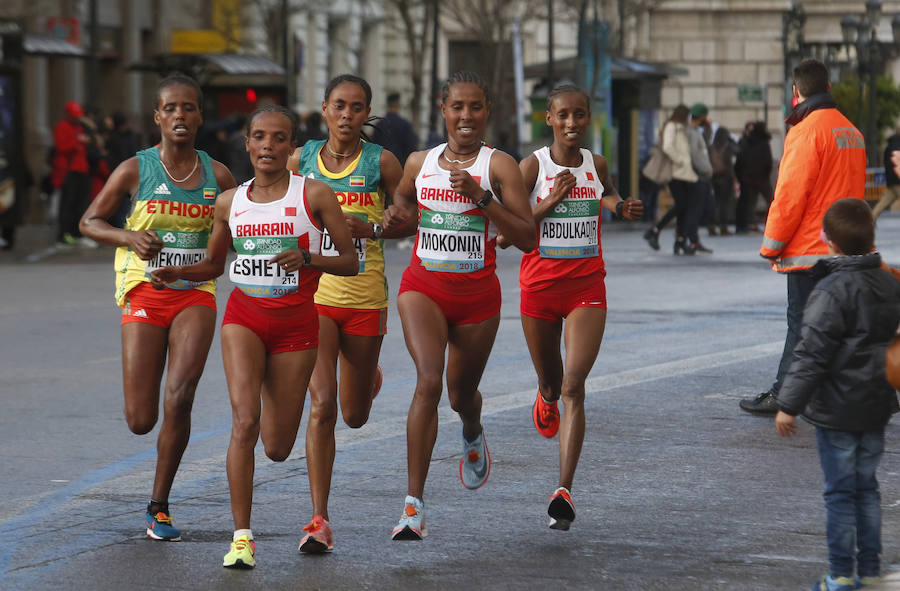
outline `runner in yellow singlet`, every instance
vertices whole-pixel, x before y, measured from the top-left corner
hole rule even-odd
[[[190,435],[192,403],[214,333],[216,315],[215,282],[182,283],[157,291],[150,286],[150,271],[166,262],[190,260],[203,254],[212,224],[216,194],[237,184],[226,167],[193,146],[202,120],[202,92],[196,81],[180,74],[164,78],[158,86],[154,120],[161,130],[160,145],[143,151],[119,165],[81,219],[81,232],[99,243],[119,247],[116,256],[116,299],[122,309],[122,355],[126,422],[135,435],[151,432],[159,415],[160,384],[165,369],[166,379],[163,400],[163,420],[157,442],[158,456],[152,494],[145,517],[147,535],[153,539],[175,541],[182,537],[169,512],[168,499],[172,484]],[[133,209],[124,229],[114,228],[107,221],[130,194]]]
[[[296,151],[287,167],[291,170],[326,183],[335,191],[354,241],[359,259],[359,274],[351,277],[322,276],[315,298],[319,319],[319,343],[318,356],[310,384],[311,407],[306,439],[306,454],[314,516],[305,529],[307,533],[300,545],[300,552],[320,552],[333,548],[333,537],[328,510],[328,503],[335,452],[334,431],[337,419],[338,399],[345,424],[357,429],[367,422],[373,399],[377,395],[382,379],[378,361],[387,319],[388,295],[384,268],[383,239],[410,236],[415,230],[415,211],[411,208],[407,211],[388,203],[403,174],[396,156],[378,145],[363,140],[361,132],[370,115],[371,89],[364,79],[346,73],[331,80],[326,89],[321,111],[329,129],[328,140],[312,140]],[[322,253],[334,252],[327,235]],[[337,372],[338,359],[340,363],[340,381]]]

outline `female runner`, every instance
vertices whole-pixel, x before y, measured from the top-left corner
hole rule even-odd
[[[408,485],[404,511],[391,536],[396,540],[421,540],[425,535],[423,491],[438,428],[438,406],[442,393],[445,353],[447,353],[446,379],[450,403],[462,420],[463,456],[460,462],[460,477],[465,488],[478,489],[489,476],[490,460],[481,422],[482,399],[478,387],[499,326],[500,288],[495,272],[496,232],[501,231],[512,244],[527,252],[536,246],[534,226],[520,172],[511,156],[483,145],[482,139],[490,110],[488,91],[477,75],[466,71],[453,74],[443,86],[441,110],[446,122],[448,143],[410,155],[395,200],[403,207],[417,202],[420,217],[416,243],[410,264],[403,275],[397,301],[406,343],[417,369],[417,383],[407,420]]]
[[[165,267],[152,273],[154,282],[161,285],[180,280],[202,281],[223,274],[229,245],[234,247],[238,257],[230,264],[230,279],[236,286],[229,299],[221,332],[224,365],[233,412],[233,425],[226,461],[235,530],[231,547],[223,561],[224,567],[249,568],[255,566],[255,545],[250,527],[255,446],[261,435],[267,456],[276,462],[286,460],[293,446],[302,414],[307,386],[315,363],[318,338],[318,321],[313,298],[321,272],[354,275],[358,266],[350,236],[334,194],[327,185],[286,171],[287,160],[296,146],[297,117],[281,106],[269,106],[258,109],[249,119],[246,144],[256,178],[217,198],[214,224],[205,259],[193,265]],[[334,256],[321,256],[322,237],[326,228],[338,253]]]
[[[215,329],[216,306],[214,281],[178,282],[161,291],[150,288],[150,272],[173,261],[188,261],[200,259],[212,227],[215,195],[236,185],[229,169],[193,146],[202,120],[202,90],[192,78],[174,74],[159,82],[154,120],[160,129],[160,143],[119,164],[79,222],[82,234],[102,244],[118,246],[115,259],[117,302],[122,309],[122,357],[126,424],[135,435],[151,432],[158,418],[162,372],[167,369],[163,401],[163,421],[157,439],[158,454],[152,494],[145,513],[146,534],[153,539],[175,541],[182,539],[168,508],[169,493],[190,435],[192,405]],[[123,230],[108,223],[128,195],[132,196],[131,212]]]
[[[622,200],[610,180],[606,159],[580,147],[591,119],[589,99],[585,92],[573,85],[563,85],[552,90],[548,98],[547,125],[553,129],[554,140],[551,146],[539,149],[519,163],[530,196],[533,216],[538,228],[539,247],[523,256],[520,270],[521,316],[524,333],[538,377],[539,388],[533,408],[533,421],[539,433],[549,438],[560,432],[560,457],[559,486],[549,499],[550,528],[568,530],[575,517],[570,491],[585,433],[584,397],[586,380],[598,353],[604,331],[607,312],[604,265],[600,240],[601,206],[628,220],[640,219],[644,207],[638,199]],[[560,336],[565,338],[566,358],[564,364],[560,352]],[[562,397],[566,411],[561,418],[556,403]]]
[[[359,274],[352,277],[324,276],[320,281],[315,301],[319,317],[319,341],[318,356],[310,384],[311,407],[306,439],[306,455],[314,517],[304,529],[307,533],[300,546],[301,552],[322,552],[333,548],[333,534],[329,521],[328,502],[335,452],[334,430],[337,418],[338,394],[344,422],[352,428],[359,428],[367,422],[373,399],[377,395],[382,379],[378,361],[386,326],[388,305],[387,282],[384,271],[383,239],[412,235],[415,230],[415,210],[406,213],[395,205],[386,206],[386,199],[395,192],[402,175],[400,164],[392,153],[362,139],[361,132],[370,115],[371,89],[365,79],[346,74],[332,79],[326,88],[321,110],[329,132],[327,140],[310,140],[292,156],[288,169],[323,181],[335,191],[353,240],[359,261]],[[323,255],[336,253],[326,235]],[[337,364],[340,358],[340,393],[338,389]]]

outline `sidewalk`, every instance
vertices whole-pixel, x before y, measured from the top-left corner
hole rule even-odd
[[[80,245],[68,245],[62,246],[56,244],[56,225],[38,224],[18,226],[16,232],[13,250],[0,251],[0,265],[11,264],[59,263],[72,260],[83,261],[93,259],[101,260],[107,259],[111,262],[111,249],[107,247],[90,248]]]

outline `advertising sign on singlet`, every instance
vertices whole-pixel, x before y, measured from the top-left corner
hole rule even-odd
[[[155,230],[164,246],[156,256],[145,263],[145,276],[149,279],[151,272],[163,267],[170,266],[192,265],[202,260],[206,253],[208,234],[204,232],[182,232],[171,230]],[[184,280],[179,280],[168,284],[168,288],[179,289],[191,289],[206,282],[196,282]]]
[[[599,252],[599,223],[600,201],[596,199],[564,199],[540,223],[540,255],[544,258],[585,258],[597,256]]]
[[[463,273],[476,271],[484,268],[485,258],[486,218],[482,215],[475,215],[445,212],[422,209],[419,227],[419,236],[417,250],[417,255],[426,269],[436,271]]]
[[[365,272],[367,242],[367,238],[352,238],[358,256],[359,264],[359,269],[358,273],[361,274]],[[323,233],[323,239],[321,251],[321,256],[339,256],[339,253],[330,237],[326,229]],[[356,217],[365,223],[368,223],[368,217],[366,213],[348,212],[344,211],[344,215],[351,215]]]
[[[229,276],[231,281],[246,294],[253,297],[282,297],[298,290],[299,280],[299,271],[285,272],[279,265],[269,262],[275,255],[290,249],[297,248],[298,240],[296,236],[265,236],[261,237],[247,237],[235,238],[233,242],[237,255],[230,267]]]

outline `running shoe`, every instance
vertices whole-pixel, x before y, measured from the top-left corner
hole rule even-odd
[[[333,550],[333,534],[329,522],[320,515],[316,515],[309,524],[303,527],[303,531],[307,532],[301,541],[298,547],[298,551],[304,553],[319,553]]]
[[[174,527],[174,519],[169,515],[161,511],[152,516],[148,511],[145,515],[145,520],[147,528],[146,533],[151,539],[166,541],[181,541],[181,533],[178,529]]]
[[[547,512],[550,517],[549,528],[553,529],[566,531],[570,529],[571,522],[575,520],[575,511],[569,490],[564,487],[559,487],[550,498]]]
[[[380,391],[383,381],[383,373],[379,364],[376,368],[376,373],[371,398],[373,400],[377,397]]]
[[[231,543],[229,552],[224,557],[223,562],[223,566],[227,568],[248,569],[255,567],[255,542],[246,535],[241,535]]]
[[[407,495],[405,499],[405,506],[404,511],[397,525],[392,532],[392,540],[403,541],[421,541],[427,534],[424,513],[424,502],[420,499]]]
[[[539,390],[532,411],[534,425],[539,433],[546,438],[553,438],[558,432],[560,419],[557,401],[550,403],[546,402]]]
[[[463,484],[466,488],[473,490],[482,486],[488,478],[490,470],[490,457],[485,440],[483,426],[481,432],[472,442],[468,441],[463,432],[463,456],[460,461],[460,477]]]
[[[833,577],[829,574],[813,584],[812,591],[852,591],[857,589],[855,579],[848,577]]]

